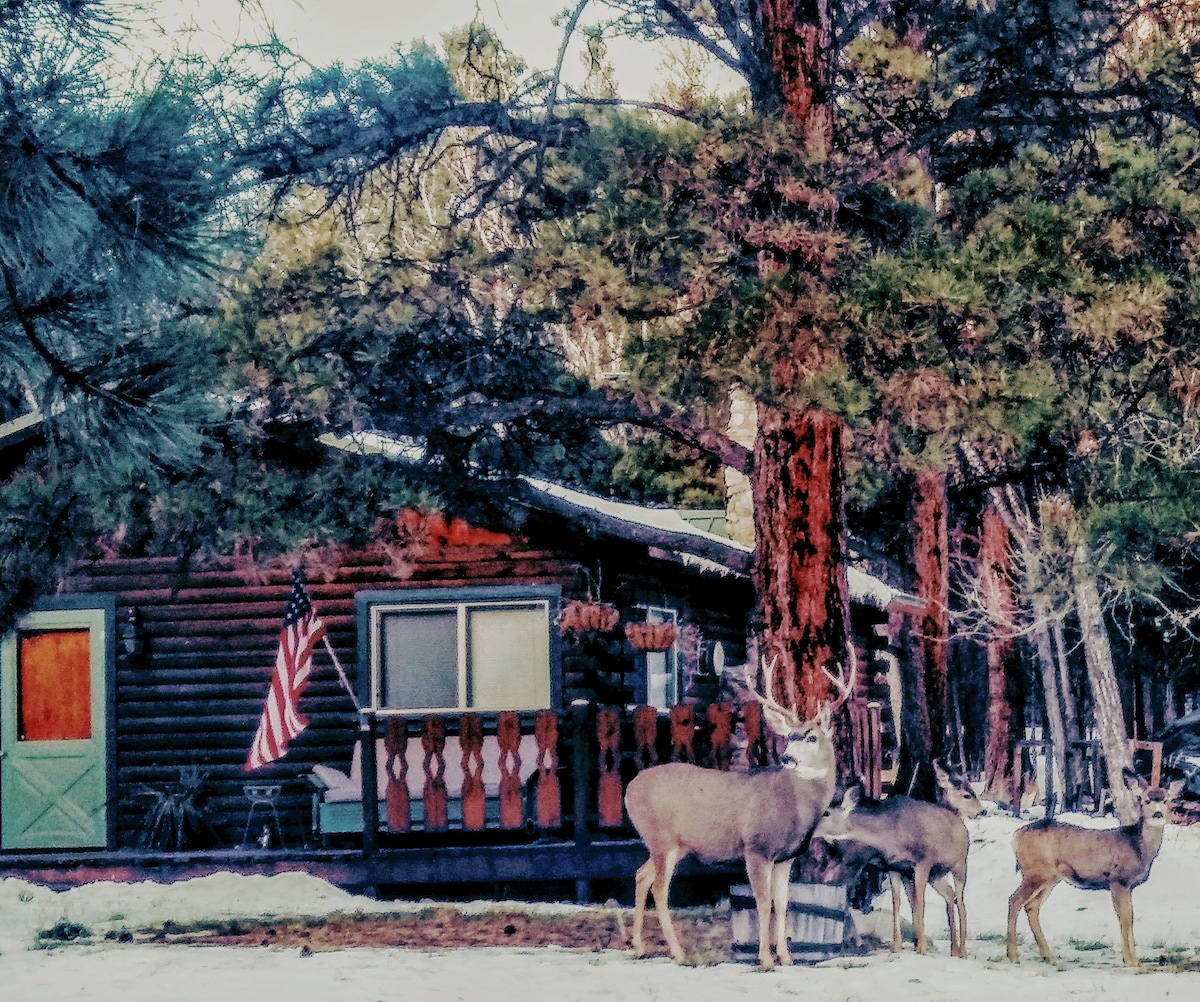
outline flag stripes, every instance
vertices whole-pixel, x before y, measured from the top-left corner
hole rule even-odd
[[[314,647],[325,637],[326,628],[315,612],[302,582],[296,579],[284,616],[274,673],[256,736],[252,744],[244,767],[247,772],[256,770],[286,755],[289,741],[303,731],[309,721],[299,713],[298,702],[308,683],[311,672]]]

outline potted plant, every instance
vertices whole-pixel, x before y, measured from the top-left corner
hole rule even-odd
[[[669,650],[677,640],[679,636],[678,628],[672,623],[629,622],[624,626],[626,638],[632,647],[638,650],[650,652],[659,652]]]
[[[616,627],[619,620],[619,613],[615,606],[588,598],[584,600],[570,600],[563,605],[557,621],[560,635],[574,637],[589,633],[609,633]]]

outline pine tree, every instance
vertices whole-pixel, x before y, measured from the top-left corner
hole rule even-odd
[[[94,544],[96,534],[86,497],[102,495],[148,465],[169,477],[194,466],[208,404],[202,395],[205,347],[190,313],[203,306],[217,257],[220,200],[227,193],[231,168],[217,121],[204,110],[207,79],[167,68],[146,69],[129,83],[120,64],[120,29],[107,5],[84,0],[24,0],[5,4],[0,23],[0,359],[3,418],[40,414],[45,442],[4,480],[0,509],[0,632],[17,612],[54,584],[62,561]]]

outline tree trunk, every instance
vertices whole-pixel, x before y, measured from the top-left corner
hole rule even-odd
[[[1065,807],[1067,755],[1067,733],[1063,711],[1063,702],[1060,698],[1057,666],[1050,627],[1050,610],[1044,599],[1035,597],[1032,602],[1034,621],[1034,638],[1041,669],[1047,727],[1052,745],[1053,768],[1048,778],[1056,804],[1061,808]]]
[[[923,613],[923,607],[914,606],[910,615],[907,608],[901,607],[892,641],[897,659],[901,685],[900,752],[894,792],[916,796],[920,799],[933,800],[937,792],[932,767],[932,744],[925,688],[924,657],[920,635],[920,623]]]
[[[1094,572],[1087,547],[1080,543],[1074,551],[1072,569],[1076,602],[1094,705],[1095,725],[1106,763],[1114,810],[1121,823],[1127,825],[1136,823],[1139,815],[1136,799],[1124,783],[1123,770],[1132,767],[1132,758],[1118,684],[1103,616]]]
[[[831,145],[833,113],[830,88],[832,39],[827,0],[760,0],[759,13],[767,56],[774,73],[783,116],[803,133],[810,153],[827,152]]]
[[[845,568],[842,429],[841,420],[818,408],[798,413],[760,412],[754,454],[755,577],[765,658],[776,658],[776,699],[810,717],[833,695],[825,672],[848,672],[849,592]]]
[[[987,642],[988,686],[989,693],[984,773],[986,797],[1006,803],[1013,789],[1013,751],[1023,729],[1022,668],[1014,634],[1016,603],[1011,576],[1011,555],[1009,534],[995,506],[990,504],[984,509],[979,574],[989,624],[990,634]]]
[[[924,684],[933,758],[942,757],[946,750],[948,652],[949,634],[949,567],[948,512],[945,471],[918,473],[915,478],[912,508],[912,527],[917,594],[925,607],[920,629],[924,656]]]

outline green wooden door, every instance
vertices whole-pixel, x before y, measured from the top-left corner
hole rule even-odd
[[[0,848],[16,849],[105,847],[107,840],[108,653],[111,639],[111,618],[103,608],[39,611],[24,617],[0,647]]]

